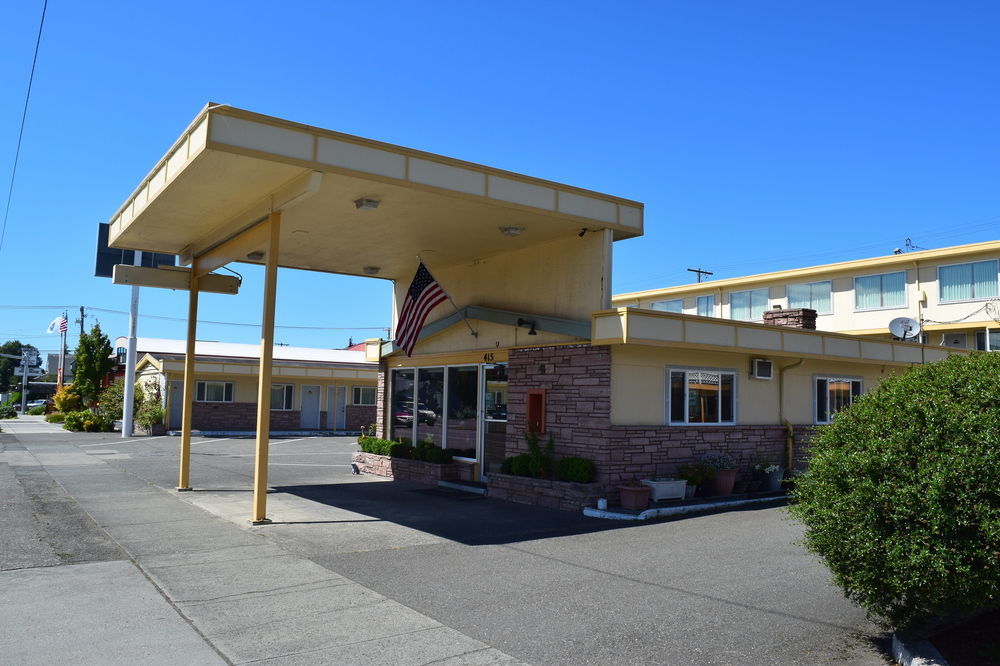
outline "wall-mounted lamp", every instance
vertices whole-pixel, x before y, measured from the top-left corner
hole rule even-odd
[[[353,202],[358,210],[374,210],[378,208],[380,201],[376,199],[363,197],[356,200]]]
[[[520,235],[524,231],[524,227],[518,226],[500,226],[498,228],[501,234],[510,237],[515,237]]]
[[[535,320],[528,320],[520,317],[517,321],[517,327],[531,327],[527,335],[537,335],[536,326]]]
[[[377,275],[380,271],[380,267],[376,266],[364,266],[361,271],[366,275],[371,275],[369,276]]]
[[[586,228],[582,228],[580,232],[578,234],[579,237],[584,237],[587,232],[587,230]]]
[[[252,251],[246,255],[247,259],[254,261],[258,261],[264,258],[265,254],[263,251]]]

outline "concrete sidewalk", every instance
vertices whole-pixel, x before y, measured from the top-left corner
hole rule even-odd
[[[511,657],[264,539],[252,530],[216,516],[169,492],[111,465],[71,444],[26,437],[24,449],[10,435],[2,435],[6,451],[0,455],[0,470],[22,474],[46,474],[73,499],[121,549],[123,560],[46,568],[24,568],[0,573],[0,626],[4,627],[0,648],[6,663],[118,663],[413,664],[477,664],[516,663]],[[4,424],[5,432],[22,429]],[[51,565],[41,554],[39,565]]]

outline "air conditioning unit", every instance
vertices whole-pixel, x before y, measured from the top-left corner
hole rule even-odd
[[[773,377],[773,363],[771,360],[758,358],[751,359],[751,368],[750,375],[754,378],[764,380],[771,380]]]

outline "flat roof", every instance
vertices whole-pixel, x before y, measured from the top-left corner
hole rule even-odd
[[[617,303],[622,301],[653,297],[692,293],[698,291],[711,291],[722,288],[742,286],[755,283],[775,282],[831,274],[867,270],[882,267],[889,267],[931,260],[942,260],[954,259],[969,255],[992,252],[1000,252],[1000,241],[983,242],[928,250],[923,250],[883,256],[745,276],[625,293],[613,295],[612,302]]]
[[[298,347],[276,345],[273,349],[274,362],[285,361],[347,364],[378,366],[376,362],[366,361],[364,350],[348,350]],[[235,359],[258,360],[260,356],[260,345],[209,341],[196,341],[195,352],[196,357],[209,357]],[[150,338],[137,338],[137,354],[147,354],[155,356],[169,355],[184,357],[186,350],[186,341],[182,340]],[[127,337],[117,337],[115,346],[124,347],[127,343]]]
[[[455,265],[542,243],[585,230],[612,229],[615,240],[643,234],[643,204],[630,200],[398,146],[279,119],[228,106],[210,103],[204,108],[110,219],[109,244],[114,247],[197,257],[263,219],[271,209],[283,209],[278,265],[309,270],[397,279],[411,277],[418,253],[437,265]],[[375,199],[378,208],[358,208],[355,200]],[[499,227],[520,227],[519,235],[503,235]]]

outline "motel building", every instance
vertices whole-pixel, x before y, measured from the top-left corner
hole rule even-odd
[[[392,340],[366,340],[365,360],[377,365],[376,422],[379,436],[463,450],[473,475],[489,496],[577,511],[603,497],[616,502],[618,483],[639,477],[664,476],[708,453],[729,453],[745,478],[754,460],[799,465],[803,440],[813,427],[890,374],[961,350],[808,328],[811,308],[773,323],[613,305],[611,277],[614,242],[643,235],[644,206],[636,201],[209,103],[109,220],[111,247],[181,255],[182,268],[115,267],[114,282],[188,290],[190,301],[184,367],[178,490],[191,488],[190,431],[196,391],[194,359],[199,291],[238,292],[230,278],[211,272],[233,261],[266,266],[257,390],[257,435],[252,522],[268,522],[266,502],[270,390],[275,382],[272,353],[277,266],[393,281],[393,333],[421,262],[448,296],[427,311],[408,355]],[[593,484],[572,484],[508,476],[499,471],[504,458],[527,451],[524,435],[530,429],[555,440],[555,457],[580,456],[594,461],[597,477]],[[359,455],[363,471],[434,482],[413,465],[386,466]]]

